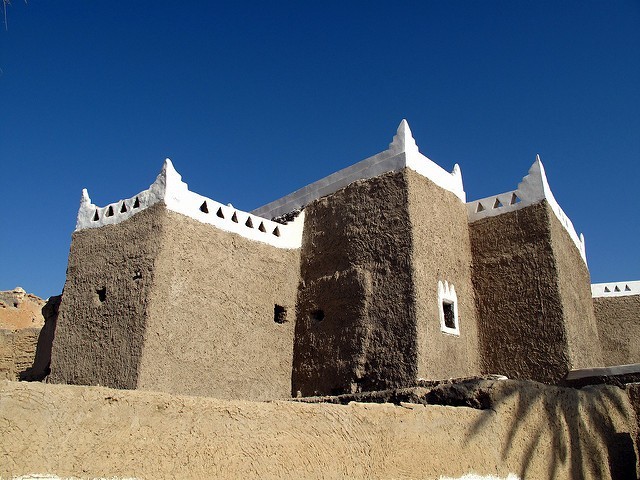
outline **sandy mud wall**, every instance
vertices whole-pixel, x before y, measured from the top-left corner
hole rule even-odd
[[[480,371],[476,308],[471,273],[472,258],[466,207],[454,194],[440,188],[424,177],[406,168],[405,173],[407,179],[409,200],[409,211],[412,229],[412,271],[415,288],[418,341],[418,376],[427,379],[441,379],[477,375]],[[438,297],[438,281],[447,282],[455,287],[457,299],[459,335],[444,333],[441,328]]]
[[[158,204],[135,215],[123,223],[78,231],[73,234],[63,300],[60,307],[51,357],[51,382],[109,386],[116,388],[136,388],[140,358],[144,339],[149,298],[153,282],[154,265],[162,240],[163,206]]]
[[[569,350],[570,368],[575,369],[603,366],[602,351],[592,300],[590,275],[587,266],[583,260],[575,244],[557,217],[549,210],[550,227],[552,247],[556,265],[560,295]]]
[[[570,368],[568,342],[565,327],[562,300],[558,286],[558,275],[552,246],[549,215],[553,215],[545,201],[519,210],[479,220],[469,225],[473,256],[473,282],[476,289],[476,299],[478,307],[481,355],[485,372],[506,375],[511,378],[521,378],[553,383],[564,377]]]
[[[145,345],[142,354],[139,388],[177,393],[214,396],[220,398],[269,399],[290,397],[295,301],[299,275],[299,250],[280,249],[226,232],[173,212],[167,212],[161,251],[156,263],[155,278]],[[275,316],[276,305],[287,311]]]
[[[442,476],[457,478],[469,473],[506,478],[509,474],[532,479],[589,479],[634,478],[636,458],[629,426],[635,420],[625,393],[615,387],[588,390],[546,389],[538,385],[523,386],[512,382],[486,388],[486,395],[491,396],[492,408],[483,411],[460,407],[352,403],[348,405],[306,404],[291,402],[257,403],[171,395],[153,392],[114,390],[104,388],[0,382],[0,477],[44,473],[85,478],[249,478],[272,479],[288,478],[361,479],[411,478],[438,479]]]
[[[402,173],[391,173],[371,179],[356,182],[333,194],[307,205],[301,259],[301,281],[298,299],[292,382],[294,395],[299,392],[303,395],[348,393],[355,391],[365,391],[409,385],[416,380],[416,355],[414,298],[411,274],[411,235],[407,201],[407,181]]]
[[[32,366],[34,359],[41,328],[24,328],[15,330],[0,329],[0,379],[17,380],[21,374]]]
[[[604,365],[609,366],[640,363],[640,324],[640,295],[631,295],[616,297],[599,297],[593,298],[593,302],[600,340],[602,347]]]

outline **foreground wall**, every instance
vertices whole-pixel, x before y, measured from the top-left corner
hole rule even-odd
[[[347,406],[288,402],[255,403],[102,388],[6,382],[0,384],[0,477],[47,473],[64,477],[103,478],[408,478],[437,479],[443,477],[459,478],[470,473],[508,478],[563,479],[635,478],[636,460],[633,444],[635,418],[625,392],[615,387],[592,388],[581,391],[508,381],[486,385],[484,395],[490,398],[490,409],[478,410],[462,407],[352,403]]]
[[[487,372],[507,375],[511,378],[525,378],[551,383],[557,382],[571,369],[601,366],[602,358],[591,300],[589,273],[580,253],[547,202],[542,202],[510,212],[478,220],[470,224],[473,253],[473,276],[480,319],[480,341],[484,367]]]

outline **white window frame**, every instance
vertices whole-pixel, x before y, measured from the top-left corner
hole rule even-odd
[[[443,333],[456,336],[460,336],[460,328],[458,312],[458,301],[455,287],[447,281],[440,281],[438,283],[438,307],[441,329]],[[446,326],[443,303],[453,305],[454,319],[454,328]]]

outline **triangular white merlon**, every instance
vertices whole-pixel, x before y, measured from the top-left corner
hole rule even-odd
[[[394,136],[392,141],[389,145],[389,149],[392,153],[413,152],[418,152],[418,147],[412,134],[411,130],[407,121],[404,118],[399,125],[395,136]]]

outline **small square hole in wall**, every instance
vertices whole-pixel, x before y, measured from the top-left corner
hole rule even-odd
[[[287,311],[285,307],[277,304],[275,304],[274,307],[274,322],[280,324],[284,324],[287,320]]]

